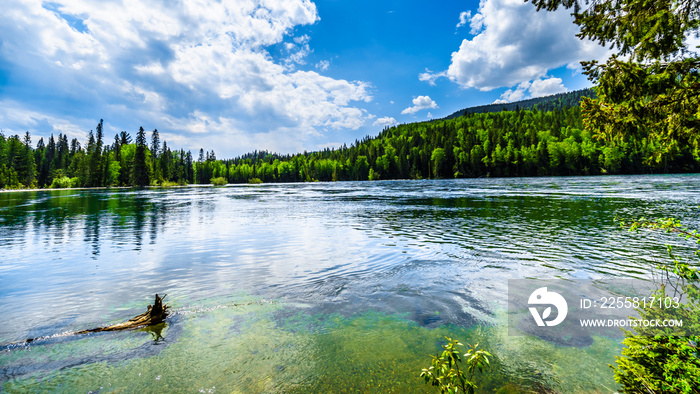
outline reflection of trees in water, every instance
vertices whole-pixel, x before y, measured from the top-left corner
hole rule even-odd
[[[0,247],[20,246],[28,242],[28,237],[35,237],[46,247],[69,243],[82,235],[83,241],[92,247],[91,253],[95,256],[99,255],[103,241],[108,239],[121,245],[134,245],[136,250],[140,250],[143,243],[144,232],[148,231],[149,242],[153,245],[168,219],[169,208],[166,201],[158,200],[159,195],[145,196],[138,192],[70,191],[42,192],[10,193],[0,195]]]
[[[85,219],[85,224],[84,243],[92,245],[92,254],[95,256],[99,255],[99,226],[101,214],[99,212],[96,214],[92,214],[88,215]]]

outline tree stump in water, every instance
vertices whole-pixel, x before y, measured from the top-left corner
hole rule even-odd
[[[152,305],[148,305],[147,311],[125,322],[105,327],[100,327],[76,332],[73,334],[82,334],[95,332],[112,331],[117,331],[137,328],[140,327],[155,325],[163,322],[168,314],[168,306],[162,303],[167,294],[160,298],[156,293],[154,304]]]
[[[78,335],[96,332],[113,331],[118,331],[156,325],[164,322],[168,314],[169,307],[162,303],[167,294],[160,298],[156,293],[154,304],[147,307],[147,311],[125,322],[105,327],[99,327],[87,330],[84,330],[71,333],[68,335]],[[15,342],[8,344],[10,346],[22,343],[30,343],[36,340],[48,338],[49,337],[39,337],[37,338],[30,338],[21,342]]]

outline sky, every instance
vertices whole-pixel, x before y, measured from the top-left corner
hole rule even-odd
[[[156,129],[171,148],[214,150],[218,158],[230,158],[258,149],[286,154],[347,145],[366,136],[375,136],[386,126],[440,118],[467,107],[543,96],[592,86],[579,66],[581,60],[605,59],[610,51],[591,42],[578,40],[570,11],[536,12],[534,5],[518,0],[442,1],[382,0],[154,0],[147,2],[132,0],[3,0],[3,15],[0,22],[0,127],[5,135],[31,133],[34,145],[40,137],[63,133],[84,143],[101,118],[105,122],[106,143],[112,143],[115,134],[124,130],[134,135],[140,126],[149,131]]]

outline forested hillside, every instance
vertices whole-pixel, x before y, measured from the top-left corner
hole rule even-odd
[[[102,120],[83,146],[76,138],[69,143],[67,136],[60,134],[56,140],[52,134],[47,143],[41,138],[33,148],[29,131],[22,137],[0,135],[0,188],[52,187],[141,186],[197,183],[206,184],[216,177],[233,184],[252,181],[278,182],[448,178],[498,176],[523,176],[623,174],[700,171],[700,153],[697,148],[682,145],[659,160],[649,159],[659,146],[651,139],[630,137],[606,144],[582,128],[581,107],[561,105],[573,95],[542,101],[531,110],[488,112],[473,112],[457,118],[401,125],[384,129],[378,136],[356,141],[349,147],[292,155],[279,155],[266,152],[255,152],[233,159],[219,160],[213,151],[200,150],[196,161],[189,151],[171,149],[165,141],[161,142],[157,129],[150,133],[150,144],[143,128],[138,131],[135,141],[124,131],[116,135],[112,144],[104,143]],[[538,110],[540,104],[555,108],[548,111]]]
[[[211,164],[213,176],[228,176],[229,182],[244,182],[252,178],[258,178],[266,182],[307,181],[444,178],[465,177],[621,174],[668,172],[696,172],[700,170],[698,152],[685,147],[658,163],[646,160],[656,148],[654,141],[628,139],[607,145],[582,128],[579,106],[561,110],[545,111],[528,110],[476,113],[454,119],[410,124],[387,128],[377,137],[356,141],[352,147],[283,157],[262,152],[256,155],[215,163],[203,163],[206,172]]]
[[[567,109],[575,106],[579,106],[583,97],[595,98],[595,91],[591,88],[571,92],[563,93],[542,97],[528,99],[515,102],[484,105],[467,108],[457,111],[442,119],[452,119],[474,113],[498,112],[503,111],[516,111],[522,109],[536,109],[540,111],[551,111],[557,109]]]

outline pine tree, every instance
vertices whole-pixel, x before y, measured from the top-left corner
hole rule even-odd
[[[132,169],[132,185],[139,187],[148,186],[150,182],[146,160],[146,149],[147,151],[146,136],[143,127],[140,127],[136,139],[136,147]]]
[[[641,140],[645,138],[660,146],[650,154],[647,162],[661,162],[679,155],[680,147],[691,146],[695,152],[700,152],[700,122],[697,111],[700,106],[700,61],[695,48],[689,48],[685,37],[695,32],[700,26],[700,0],[596,0],[586,0],[587,8],[582,10],[578,0],[530,0],[540,9],[552,10],[562,7],[574,9],[575,22],[581,29],[577,37],[590,39],[619,50],[604,65],[595,61],[583,62],[585,73],[595,83],[596,99],[584,99],[582,105],[585,128],[595,132],[608,143],[618,143],[632,137]]]
[[[90,163],[90,176],[88,185],[94,187],[103,186],[104,173],[102,152],[103,142],[103,121],[101,118],[100,121],[96,128],[95,140],[92,149],[88,148],[88,152]]]
[[[197,161],[196,170],[195,182],[199,184],[205,183],[204,178],[204,169],[205,155],[204,151],[201,147],[199,153],[199,157]],[[208,153],[207,151],[207,155],[208,157]]]
[[[131,143],[131,137],[129,133],[125,131],[121,131],[119,135],[120,137],[120,145],[125,146],[123,145],[127,145]]]
[[[48,177],[49,167],[48,162],[46,156],[47,149],[45,145],[43,137],[42,137],[37,144],[37,146],[34,152],[35,161],[37,169],[37,187],[45,187]]]
[[[185,164],[186,182],[191,184],[195,182],[194,178],[193,159],[191,152],[192,151],[188,151],[186,157]]]
[[[151,163],[153,171],[153,177],[155,180],[160,182],[162,179],[162,171],[161,171],[158,159],[159,158],[160,142],[159,133],[157,129],[154,129],[152,133],[151,154],[151,158],[152,162]]]
[[[22,170],[17,172],[24,187],[34,187],[36,184],[36,164],[31,145],[31,137],[29,131],[26,131],[24,139],[24,148],[21,154],[21,166]]]
[[[123,185],[122,180],[123,176],[121,174],[128,173],[128,169],[121,168],[121,143],[119,133],[115,134],[114,142],[111,149],[112,155],[111,160],[115,162],[116,164],[120,166],[120,170],[116,177],[117,178],[112,179],[114,185],[119,186]],[[112,162],[110,160],[108,167],[113,166]],[[111,179],[111,172],[110,177]]]
[[[47,146],[45,161],[47,167],[46,184],[50,185],[52,181],[54,176],[55,166],[56,148],[57,148],[53,134],[51,134]]]
[[[170,150],[167,145],[167,141],[163,141],[161,155],[159,162],[159,165],[163,180],[166,181],[170,181],[172,176],[172,154]]]

